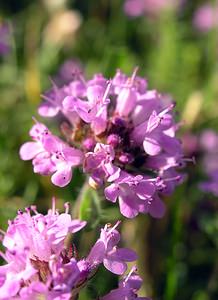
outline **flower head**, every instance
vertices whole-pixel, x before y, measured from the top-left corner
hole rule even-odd
[[[99,266],[102,264],[111,272],[118,275],[123,274],[127,268],[126,262],[130,262],[136,260],[136,253],[130,249],[117,247],[120,240],[120,235],[117,228],[120,222],[117,222],[114,226],[106,225],[102,230],[99,238],[92,248],[87,257],[80,257],[74,253],[72,246],[65,243],[66,238],[69,233],[76,233],[86,225],[86,221],[72,220],[69,214],[69,207],[66,203],[64,213],[59,213],[55,207],[55,200],[53,200],[53,205],[46,215],[38,213],[35,207],[26,208],[25,212],[20,211],[13,221],[9,221],[9,225],[2,242],[3,245],[6,249],[5,253],[1,253],[2,258],[6,261],[6,265],[0,266],[0,299],[4,300],[9,299],[42,299],[55,299],[59,300],[63,299],[70,300],[73,296],[77,297],[80,291],[94,275],[97,271]]]
[[[178,169],[184,166],[185,162],[180,141],[176,137],[176,132],[179,127],[175,121],[173,110],[176,105],[170,99],[154,90],[148,90],[147,80],[138,76],[136,68],[130,77],[118,70],[113,78],[108,80],[101,74],[95,74],[92,79],[86,81],[81,73],[76,74],[72,81],[66,85],[59,88],[54,85],[51,91],[45,94],[45,100],[39,110],[40,114],[51,117],[58,114],[61,131],[65,137],[67,142],[61,140],[48,131],[44,125],[40,124],[34,125],[39,133],[30,134],[34,141],[25,144],[21,147],[20,154],[22,159],[33,159],[34,172],[46,175],[52,175],[51,179],[55,185],[64,186],[70,182],[72,175],[72,168],[81,165],[84,173],[89,175],[89,184],[96,189],[104,188],[106,199],[114,203],[118,200],[121,212],[125,217],[133,218],[139,213],[149,213],[155,217],[162,217],[165,210],[164,205],[160,198],[160,194],[170,194],[176,186],[181,183],[184,176],[178,173]]]
[[[64,241],[68,233],[74,233],[80,230],[86,225],[86,221],[72,220],[68,212],[69,210],[67,203],[65,213],[59,214],[55,207],[55,200],[53,200],[53,208],[45,215],[39,214],[34,206],[27,208],[25,212],[19,211],[15,219],[9,222],[9,226],[4,236],[2,244],[6,249],[5,254],[1,254],[8,264],[0,267],[1,280],[0,291],[0,299],[11,299],[17,295],[22,295],[21,299],[28,299],[27,295],[31,294],[32,300],[34,295],[39,289],[44,294],[49,294],[49,284],[52,284],[55,290],[58,276],[58,284],[61,284],[60,273],[63,269],[62,276],[66,275],[65,269],[70,271],[71,275],[68,279],[71,283],[70,287],[74,287],[77,267],[74,258],[68,257],[64,252]],[[62,292],[69,292],[69,286],[66,281],[65,286],[61,286]],[[75,280],[72,279],[72,274],[74,274]],[[67,260],[67,264],[63,263]]]
[[[9,251],[21,251],[24,249],[28,249],[31,260],[36,258],[42,261],[49,261],[50,256],[53,254],[59,255],[64,245],[64,239],[68,233],[74,233],[80,230],[85,226],[86,222],[78,220],[72,220],[68,212],[68,205],[66,205],[66,212],[59,214],[55,207],[55,200],[53,200],[53,206],[51,210],[49,210],[47,215],[43,215],[37,212],[35,207],[27,208],[25,212],[19,211],[17,217],[13,221],[9,222],[9,227],[4,237],[3,244]],[[32,211],[35,215],[30,215]]]

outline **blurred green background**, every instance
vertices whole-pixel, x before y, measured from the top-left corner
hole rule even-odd
[[[58,199],[60,209],[65,201],[70,201],[75,208],[73,213],[78,216],[78,204],[81,200],[81,193],[83,178],[79,172],[74,173],[74,179],[68,187],[63,189],[54,187],[48,178],[33,174],[31,163],[20,161],[18,153],[20,145],[28,139],[28,132],[33,123],[32,115],[41,120],[37,113],[37,107],[41,100],[39,95],[50,86],[49,77],[55,78],[61,65],[68,59],[78,60],[85,71],[86,76],[90,77],[93,73],[100,72],[109,77],[119,68],[130,75],[135,66],[139,66],[139,75],[147,77],[150,87],[171,95],[177,101],[178,120],[185,120],[179,135],[191,133],[196,134],[208,127],[218,131],[218,29],[213,29],[206,33],[197,32],[193,25],[193,15],[198,6],[206,1],[187,0],[179,10],[166,11],[152,17],[146,16],[135,18],[128,18],[123,11],[123,0],[79,0],[75,1],[53,0],[30,1],[26,0],[9,0],[0,2],[0,21],[8,23],[10,29],[9,44],[11,49],[8,55],[0,57],[0,228],[7,228],[7,220],[14,217],[18,209],[35,203],[40,211],[45,211],[50,205],[50,199],[54,194]],[[198,184],[203,175],[198,159],[196,165],[189,164],[186,171],[190,177],[178,188],[172,197],[167,199],[167,212],[163,220],[155,220],[148,216],[140,216],[130,221],[124,221],[122,226],[123,243],[135,249],[139,255],[138,269],[144,281],[141,294],[146,294],[158,300],[218,300],[218,200],[211,195],[203,194],[198,188]],[[83,187],[83,200],[79,214],[91,222],[87,231],[78,241],[80,252],[87,253],[95,234],[90,230],[121,216],[113,206],[104,207],[94,192],[90,194]],[[81,295],[80,299],[91,299],[115,286],[116,282],[113,276],[102,269]],[[54,126],[48,119],[49,126]]]

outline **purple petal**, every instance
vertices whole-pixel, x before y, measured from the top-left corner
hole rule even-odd
[[[39,106],[38,111],[39,115],[43,117],[53,117],[57,115],[60,109],[58,108],[60,107],[56,107],[49,103],[43,103]]]
[[[86,88],[84,83],[79,80],[74,80],[76,81],[71,82],[69,85],[70,94],[74,96],[75,97],[85,97],[86,92]],[[72,80],[72,70],[71,68],[71,72],[70,76],[71,74],[70,80]]]
[[[87,258],[87,259],[90,263],[94,265],[102,263],[103,260],[105,256],[105,252],[106,250],[104,242],[100,240],[98,240],[92,248]]]
[[[137,260],[137,254],[133,250],[126,248],[118,248],[116,251],[116,256],[120,259],[124,261],[130,262],[133,261]]]
[[[173,126],[173,116],[169,114],[164,114],[166,115],[162,116],[161,122],[160,124],[162,129],[165,130],[166,130]]]
[[[87,97],[90,103],[95,104],[97,100],[101,99],[102,98],[104,93],[104,89],[103,87],[99,85],[94,85],[96,86],[89,86],[87,89]]]
[[[153,111],[151,115],[148,120],[147,125],[147,130],[145,130],[149,133],[153,131],[155,129],[156,129],[160,122],[160,120],[158,116],[156,111]]]
[[[159,154],[161,150],[161,147],[158,141],[155,139],[151,137],[147,136],[148,137],[145,137],[143,144],[144,149],[146,153],[152,156]]]
[[[120,288],[110,291],[108,294],[98,300],[125,300],[129,298],[127,298],[129,295],[129,289],[128,291],[125,287],[121,287],[123,288]],[[137,297],[136,299],[138,299]]]
[[[75,97],[71,96],[68,96],[64,98],[63,103],[62,103],[65,110],[68,111],[75,111],[75,107],[77,103],[77,99]]]
[[[142,199],[144,199],[153,195],[156,189],[155,188],[154,184],[150,182],[143,181],[139,183],[136,188],[136,192],[138,196]]]
[[[71,224],[69,228],[72,233],[78,232],[79,231],[84,227],[85,227],[87,223],[86,221],[82,221],[75,219],[71,221]]]
[[[23,144],[20,149],[19,153],[22,160],[29,160],[33,159],[36,155],[43,151],[43,149],[42,147],[39,143],[35,142],[28,142],[24,144]]]
[[[155,197],[151,202],[151,204],[149,208],[149,211],[150,215],[154,217],[155,218],[162,218],[165,213],[166,207],[165,209],[165,204],[157,197]]]
[[[119,189],[117,185],[113,184],[111,184],[111,185],[106,188],[105,187],[104,193],[106,198],[110,201],[115,203],[117,199],[117,198],[119,195]]]
[[[10,299],[17,294],[20,288],[20,280],[14,278],[12,279],[7,279],[4,283],[0,288],[0,294],[2,299]]]
[[[119,167],[115,166],[111,163],[109,164],[107,164],[106,168],[108,173],[111,175],[107,178],[107,181],[110,182],[117,180],[120,176],[121,170]]]
[[[139,290],[142,284],[142,280],[139,275],[135,274],[132,274],[129,278],[127,282],[127,284],[129,288],[135,290]]]
[[[65,168],[62,168],[58,170],[52,175],[51,180],[53,184],[57,186],[62,187],[66,186],[71,181],[72,177],[72,171],[71,167],[69,167],[65,165]]]
[[[178,139],[174,138],[176,137],[171,137],[165,134],[162,134],[161,138],[161,142],[165,151],[168,152],[168,153],[173,155],[181,152],[181,144]]]
[[[92,122],[91,127],[95,134],[98,135],[105,131],[107,124],[107,120],[103,118],[99,117],[96,117]]]
[[[76,166],[80,164],[81,164],[83,158],[83,154],[80,150],[72,148],[73,147],[67,147],[62,150],[62,152],[64,156],[64,157],[68,163],[72,166]]]
[[[129,218],[133,218],[138,215],[139,211],[139,203],[137,203],[139,200],[136,194],[132,193],[131,194],[131,190],[129,190],[125,193],[127,194],[120,195],[119,198],[120,211],[125,217]]]
[[[123,88],[119,94],[117,98],[117,103],[116,110],[120,116],[126,117],[132,112],[136,105],[137,99],[137,95],[136,91],[132,88],[128,87],[130,88]]]
[[[51,160],[48,152],[41,152],[43,153],[39,153],[33,160],[32,163],[34,168],[33,169],[34,173],[36,173],[44,175],[49,175],[56,171],[56,167],[55,166]]]
[[[103,263],[106,269],[107,269],[113,273],[119,275],[121,275],[126,271],[127,267],[126,263],[125,263],[117,258],[117,260],[111,259],[108,257],[108,258],[103,260]]]
[[[120,240],[120,234],[117,230],[113,230],[113,232],[111,234],[109,240],[108,238],[104,238],[103,236],[103,239],[107,241],[107,250],[109,251],[115,247],[119,242]],[[101,237],[102,239],[102,235],[101,233]]]
[[[49,134],[49,135],[44,136],[43,141],[43,145],[45,150],[51,153],[52,152],[61,151],[62,149],[62,147],[61,147],[63,144],[58,138]]]

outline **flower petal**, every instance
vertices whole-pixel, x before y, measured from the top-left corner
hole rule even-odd
[[[43,151],[43,149],[42,147],[39,143],[35,142],[27,142],[21,146],[19,153],[22,160],[29,160],[33,159],[36,155]]]
[[[135,197],[132,197],[128,195],[123,196],[123,195],[119,197],[120,212],[126,217],[129,218],[133,218],[138,215],[139,211],[139,207],[135,200],[135,198],[137,198],[136,194]]]
[[[117,185],[115,184],[111,184],[111,185],[106,188],[105,188],[104,192],[105,196],[107,199],[108,200],[114,203],[116,202],[117,198],[119,195],[119,190]]]
[[[63,142],[58,138],[50,134],[49,135],[45,135],[43,138],[43,145],[44,149],[50,153],[52,152],[61,151],[62,149],[62,147],[61,146],[65,143],[61,143]]]
[[[75,219],[71,221],[71,224],[69,228],[72,233],[78,232],[79,231],[84,227],[85,227],[87,223],[86,221],[83,221]]]
[[[154,193],[156,189],[155,188],[154,184],[150,182],[147,181],[143,181],[139,183],[136,188],[136,192],[140,199],[145,199],[152,196]]]
[[[53,117],[57,115],[60,109],[58,108],[60,107],[56,107],[49,103],[43,103],[39,106],[38,111],[39,115],[43,117]]]
[[[149,212],[149,214],[155,218],[162,218],[165,212],[166,208],[165,209],[165,204],[158,198],[160,197],[155,197],[151,202],[148,212]]]
[[[90,263],[95,265],[98,264],[102,263],[102,262],[104,258],[106,249],[105,246],[104,242],[100,240],[98,240],[92,248],[87,258],[87,262],[88,260]]]
[[[53,184],[57,186],[62,187],[66,186],[71,181],[72,177],[72,171],[71,167],[66,166],[65,168],[62,168],[58,170],[52,175],[51,180]]]
[[[161,150],[161,147],[159,143],[155,138],[148,136],[146,137],[145,138],[143,144],[144,149],[146,153],[152,156],[155,155],[159,154]]]
[[[80,164],[81,164],[83,158],[83,154],[80,150],[72,148],[73,147],[67,147],[63,149],[62,152],[64,156],[64,157],[68,163],[72,166],[76,166]]]
[[[124,261],[130,262],[133,261],[137,260],[137,254],[133,250],[126,248],[118,248],[116,251],[116,256],[120,259]]]
[[[118,260],[110,259],[108,256],[108,258],[103,260],[103,263],[106,269],[107,269],[113,273],[119,275],[121,275],[126,271],[127,267],[126,263],[122,261],[117,259]]]

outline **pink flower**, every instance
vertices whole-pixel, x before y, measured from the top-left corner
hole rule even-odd
[[[87,123],[90,123],[93,131],[98,135],[105,131],[107,124],[107,106],[110,101],[107,97],[110,89],[111,84],[108,84],[106,91],[101,85],[91,86],[87,87],[87,95],[88,101],[86,102],[70,96],[67,96],[63,101],[63,106],[66,111],[73,112],[77,112],[80,118]]]
[[[155,194],[157,188],[154,182],[139,175],[135,177],[128,174],[129,173],[122,172],[120,177],[113,183],[105,189],[105,195],[108,200],[112,202],[116,202],[117,198],[119,200],[120,210],[125,217],[132,218],[138,215],[139,212],[145,213],[149,213],[155,217],[162,217],[165,211],[165,207],[162,201]]]
[[[54,135],[42,124],[35,125],[39,132],[32,137],[34,141],[24,144],[20,149],[21,159],[33,159],[34,172],[46,175],[52,175],[51,179],[54,184],[63,187],[71,181],[73,167],[82,165],[84,174],[89,174],[89,183],[94,189],[103,188],[107,199],[114,203],[118,200],[121,213],[127,217],[132,218],[139,213],[149,213],[157,218],[163,216],[164,206],[160,199],[162,194],[170,194],[176,186],[181,183],[184,176],[178,174],[177,170],[185,165],[185,160],[182,149],[181,142],[175,137],[179,126],[175,121],[173,110],[175,106],[169,96],[162,95],[155,90],[148,90],[147,80],[137,75],[137,67],[130,77],[118,70],[112,79],[108,80],[101,74],[95,74],[90,80],[86,80],[81,74],[77,74],[67,85],[59,88],[54,86],[51,94],[43,105],[50,105],[52,99],[52,104],[62,116],[59,121],[61,130],[68,142],[64,142]],[[142,182],[136,183],[136,178],[142,178]],[[144,186],[144,194],[138,191]],[[156,182],[163,182],[160,187]]]
[[[52,253],[59,255],[64,245],[64,240],[67,234],[76,232],[82,229],[86,225],[86,221],[72,220],[68,212],[68,207],[66,207],[66,212],[61,214],[56,211],[55,206],[54,199],[53,201],[53,206],[52,210],[49,210],[47,215],[43,215],[37,212],[34,207],[28,209],[24,212],[19,211],[17,216],[13,221],[9,223],[9,227],[4,237],[3,244],[7,249],[11,251],[15,249],[18,250],[29,249],[29,254],[31,259],[37,258],[43,261],[48,261]],[[36,215],[30,216],[31,209]]]
[[[102,264],[111,272],[115,274],[123,274],[127,268],[126,262],[130,262],[136,260],[136,253],[130,249],[117,247],[120,240],[120,235],[116,228],[120,222],[117,222],[113,228],[107,225],[101,230],[100,237],[92,248],[88,256],[79,260],[75,257],[71,246],[66,246],[65,239],[69,233],[76,233],[86,225],[86,221],[72,220],[69,214],[69,207],[66,203],[64,213],[59,214],[55,207],[55,200],[53,200],[53,205],[46,215],[39,214],[35,207],[27,208],[25,212],[19,211],[15,219],[9,222],[9,226],[3,238],[3,245],[6,249],[5,253],[1,253],[2,258],[6,261],[6,265],[0,266],[0,299],[21,299],[36,300],[40,298],[51,300],[70,300],[73,296],[77,297],[82,289],[97,271],[99,266]],[[133,286],[129,280],[131,294]]]
[[[217,27],[218,25],[218,2],[214,2],[216,3],[213,5],[209,3],[207,3],[199,7],[196,11],[194,17],[193,23],[196,28],[200,31],[203,32],[207,32],[213,28]]]
[[[115,155],[114,150],[112,146],[103,144],[97,143],[94,149],[94,152],[88,152],[85,157],[84,166],[84,171],[91,174],[91,177],[94,182],[99,185],[103,184],[103,179],[107,178],[112,175],[114,179],[119,176],[120,170],[119,168],[114,166],[112,162],[114,161]]]
[[[54,294],[57,285],[61,284],[62,277],[65,275],[65,286],[60,289],[64,293],[74,286],[79,278],[80,274],[77,264],[74,259],[68,259],[68,264],[65,264],[63,259],[64,241],[68,233],[74,233],[80,230],[86,225],[86,221],[72,220],[68,212],[69,208],[67,204],[65,213],[59,214],[55,207],[55,200],[53,200],[53,205],[52,209],[48,211],[47,215],[43,215],[37,212],[35,207],[27,208],[25,212],[19,211],[17,216],[14,220],[9,222],[9,226],[5,235],[2,243],[6,250],[5,254],[1,254],[7,264],[0,267],[1,282],[0,287],[0,299],[11,299],[17,295],[21,295],[21,299],[31,299],[38,294],[49,295],[48,299],[57,299],[51,297],[49,290],[49,282],[52,282],[53,290]],[[78,270],[77,275],[75,275],[75,270]],[[68,276],[66,276],[67,270],[68,268]],[[44,285],[41,283],[48,283]]]
[[[45,126],[45,125],[38,123],[30,130],[30,135],[34,141],[23,144],[20,150],[20,157],[24,160],[28,160],[33,159],[34,172],[44,175],[52,175],[51,179],[52,183],[58,186],[62,187],[67,185],[71,181],[72,177],[72,168],[81,164],[83,156],[82,152],[69,146],[57,137],[51,134]]]

